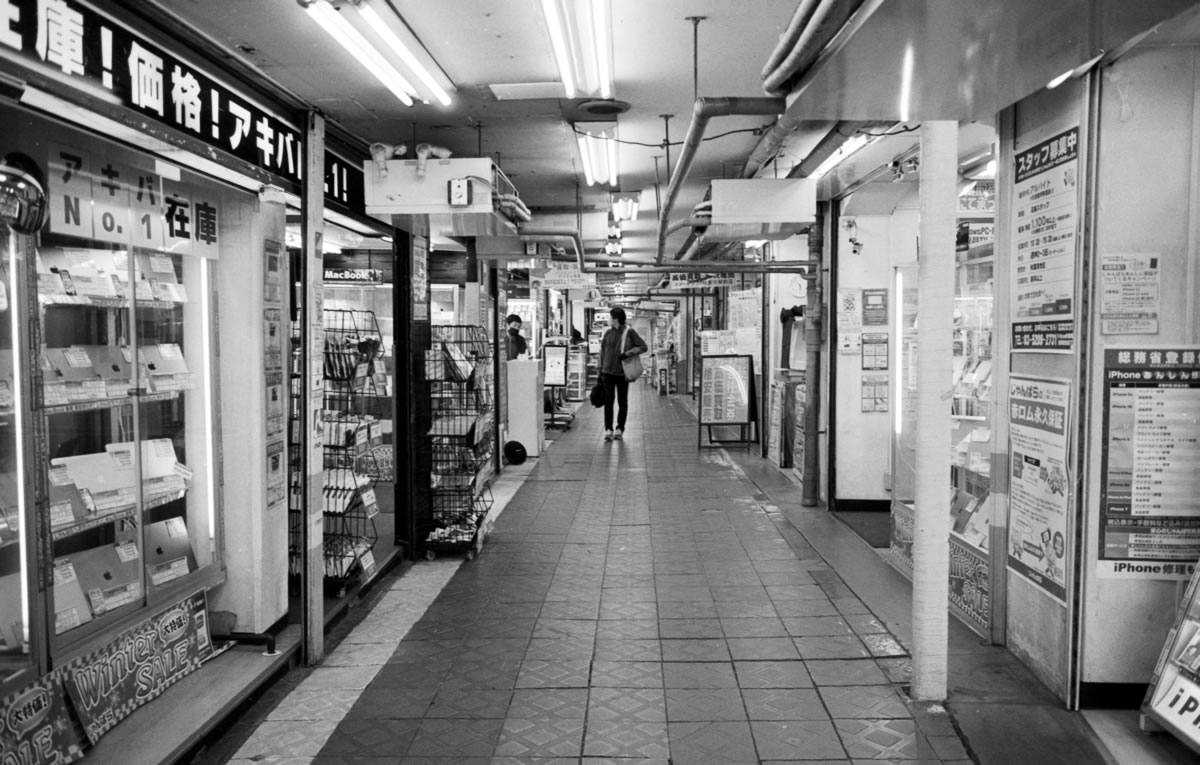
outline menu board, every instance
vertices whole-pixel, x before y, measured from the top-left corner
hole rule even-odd
[[[1184,580],[1191,576],[1200,553],[1200,514],[1195,499],[1200,490],[1200,427],[1194,414],[1200,409],[1200,347],[1144,347],[1134,348],[1110,348],[1105,350],[1101,508],[1098,574],[1103,577]]]
[[[543,350],[545,359],[544,383],[545,387],[565,387],[567,383],[567,362],[568,348],[564,346],[545,346]]]
[[[700,425],[748,424],[752,422],[751,401],[753,382],[751,356],[709,356],[701,358],[701,376]]]
[[[1078,222],[1078,127],[1074,127],[1015,155],[1013,239],[1016,254],[1011,267],[1012,350],[1017,351],[1070,352],[1074,341],[1074,306],[1076,263],[1076,229]]]

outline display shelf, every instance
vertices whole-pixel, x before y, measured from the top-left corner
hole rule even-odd
[[[147,394],[135,397],[108,398],[67,404],[46,406],[42,411],[48,415],[55,415],[99,410],[114,409],[141,403],[148,403],[173,400],[179,396],[182,391],[177,390]]]
[[[426,359],[426,373],[431,382],[432,419],[428,438],[432,457],[430,481],[431,507],[423,544],[427,557],[441,551],[465,552],[471,558],[482,544],[481,523],[491,506],[491,497],[487,482],[493,473],[493,448],[495,420],[491,370],[492,348],[482,327],[456,326],[434,327],[432,348]]]

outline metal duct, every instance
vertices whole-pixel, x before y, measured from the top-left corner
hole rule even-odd
[[[692,164],[697,150],[703,138],[707,123],[712,117],[738,115],[777,115],[786,111],[786,102],[780,98],[701,97],[695,101],[692,122],[681,149],[680,155],[672,175],[658,220],[656,262],[662,263],[666,246],[668,219]]]
[[[821,0],[808,18],[803,31],[787,51],[787,40],[782,41],[768,58],[768,62],[779,61],[778,65],[763,71],[764,91],[771,95],[786,96],[790,91],[795,79],[807,72],[828,44],[860,7],[865,0]],[[809,3],[802,3],[798,13]]]

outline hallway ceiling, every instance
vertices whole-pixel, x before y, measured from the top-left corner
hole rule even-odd
[[[375,7],[402,19],[454,85],[453,103],[404,106],[310,19],[296,0],[152,0],[172,21],[182,21],[241,63],[307,103],[317,105],[333,123],[366,142],[407,143],[426,142],[448,148],[458,157],[490,156],[501,166],[535,214],[607,211],[609,186],[585,186],[572,126],[586,97],[569,100],[545,93],[563,93],[539,0],[369,0]],[[924,119],[991,120],[997,110],[1042,87],[1052,77],[1195,5],[1185,0],[1066,0],[1048,5],[1039,0],[864,0],[863,5],[790,96],[788,117],[798,126],[776,163],[764,165],[763,174],[785,176],[839,120],[873,120],[883,124]],[[752,4],[713,0],[612,0],[615,98],[630,105],[620,117],[620,190],[641,192],[642,213],[624,229],[625,259],[650,260],[655,254],[656,179],[664,192],[690,123],[696,94],[709,97],[762,97],[762,67],[794,14],[798,0],[756,0]],[[737,177],[760,138],[755,132],[775,122],[773,117],[714,118],[671,216],[678,221],[703,199],[711,179]],[[906,110],[898,102],[905,51],[914,50],[914,77]],[[541,97],[499,99],[493,86],[516,85]],[[667,239],[667,258],[683,250],[687,228]],[[698,82],[693,77],[693,30],[699,35],[695,50]],[[597,253],[603,241],[587,241],[588,252]],[[705,17],[696,28],[687,17]],[[673,146],[664,151],[665,130]]]

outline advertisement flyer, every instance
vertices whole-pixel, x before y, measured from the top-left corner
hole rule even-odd
[[[1011,268],[1012,350],[1017,351],[1070,352],[1074,341],[1074,299],[1076,272],[1076,229],[1078,222],[1078,128],[1074,127],[1015,155],[1014,210],[1012,240],[1015,250]]]
[[[208,629],[205,592],[199,591],[121,635],[112,642],[72,663],[67,669],[64,682],[76,713],[90,740],[94,743],[108,730],[197,668],[215,652]]]
[[[890,320],[888,309],[888,289],[865,289],[862,293],[863,297],[862,310],[863,324],[869,326],[886,326]]]
[[[1010,379],[1009,419],[1011,476],[1008,567],[1041,588],[1061,602],[1066,602],[1065,559],[1067,554],[1069,491],[1070,481],[1067,462],[1070,390],[1068,381],[1012,375]]]
[[[1158,334],[1160,306],[1160,260],[1158,254],[1104,254],[1101,263],[1101,300],[1100,304],[1101,332],[1107,335],[1130,334]]]
[[[861,369],[866,370],[887,370],[889,366],[889,335],[885,333],[864,333],[861,337]]]
[[[1195,413],[1200,410],[1200,347],[1151,347],[1105,349],[1104,362],[1104,407],[1101,468],[1101,506],[1098,575],[1110,578],[1189,579],[1200,553],[1200,507],[1195,500],[1200,492],[1200,426]]]
[[[46,762],[64,765],[84,758],[85,733],[71,715],[62,681],[62,671],[55,671],[0,701],[0,718],[5,722],[0,728],[0,762],[7,763]]]
[[[889,412],[889,376],[885,374],[863,374],[861,381],[861,412]]]

